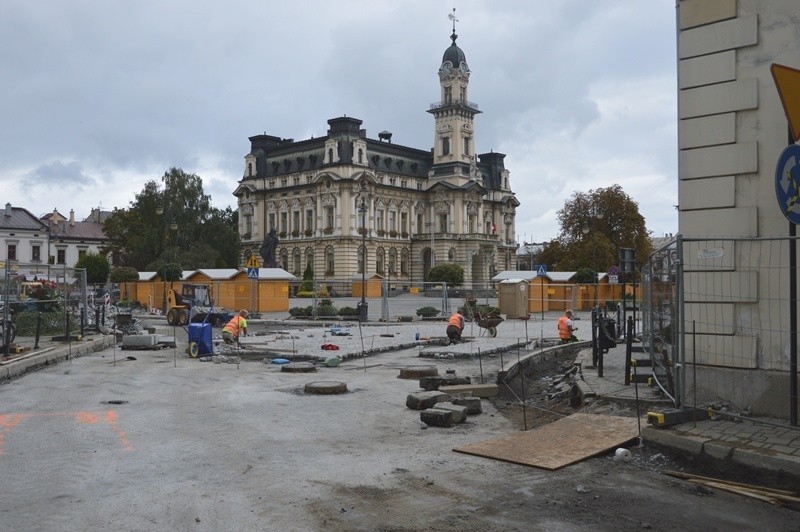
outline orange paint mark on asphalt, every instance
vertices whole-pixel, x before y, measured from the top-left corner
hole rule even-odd
[[[113,410],[109,410],[102,413],[87,411],[70,412],[32,413],[4,414],[0,414],[0,454],[4,454],[4,445],[6,437],[15,428],[20,425],[23,420],[31,418],[60,417],[73,417],[78,424],[96,425],[102,419],[116,433],[120,440],[123,450],[128,451],[134,450],[128,439],[125,431],[119,426],[117,413]]]
[[[119,426],[117,422],[117,413],[113,410],[108,410],[106,413],[106,421],[112,428],[118,436],[125,451],[132,451],[133,447],[130,443],[125,432]]]
[[[95,424],[98,422],[98,418],[96,414],[91,412],[77,412],[75,415],[75,419],[80,423]]]

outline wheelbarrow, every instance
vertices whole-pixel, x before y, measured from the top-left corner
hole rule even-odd
[[[485,330],[488,336],[494,338],[497,334],[497,326],[505,320],[498,316],[484,315],[480,313],[476,313],[474,317],[474,321],[480,328]],[[479,335],[483,336],[483,330]]]

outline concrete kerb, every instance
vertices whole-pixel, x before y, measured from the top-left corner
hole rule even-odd
[[[63,343],[28,353],[22,356],[13,358],[0,364],[0,380],[9,380],[44,367],[58,363],[70,357],[79,357],[83,355],[108,348],[113,346],[115,339],[113,335],[104,335],[97,337],[93,336],[86,340],[75,341],[70,344]]]

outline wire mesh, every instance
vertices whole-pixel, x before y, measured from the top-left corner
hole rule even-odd
[[[655,379],[682,406],[696,406],[718,413],[736,416],[759,416],[783,419],[789,418],[791,401],[789,343],[791,338],[789,279],[789,238],[729,239],[692,239],[679,237],[674,244],[654,252],[643,271],[645,283],[643,341],[655,367],[661,368]]]

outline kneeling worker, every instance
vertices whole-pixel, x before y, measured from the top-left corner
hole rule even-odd
[[[460,309],[449,318],[446,333],[450,343],[458,343],[462,341],[461,337],[464,327],[464,309]]]
[[[244,336],[247,336],[247,319],[248,313],[246,310],[242,310],[237,314],[223,327],[222,334],[223,341],[228,344],[232,344],[238,341],[240,333]]]
[[[558,319],[558,330],[561,343],[565,343],[577,341],[577,337],[573,333],[573,331],[577,330],[572,321],[573,313],[571,310],[566,310],[565,315]]]

